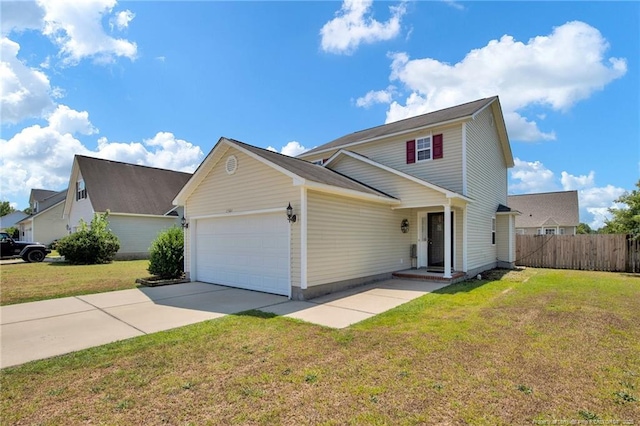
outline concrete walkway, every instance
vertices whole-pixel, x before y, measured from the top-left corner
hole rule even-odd
[[[256,309],[335,328],[343,328],[400,305],[429,292],[442,288],[444,284],[393,279],[376,283],[306,301],[290,301],[286,297],[198,282],[151,288],[143,287],[135,289],[48,300],[0,307],[0,368],[17,365],[34,360],[42,359],[141,335],[183,326],[247,310]]]

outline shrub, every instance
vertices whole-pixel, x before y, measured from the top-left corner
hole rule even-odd
[[[148,270],[152,275],[170,279],[182,277],[184,272],[184,237],[182,229],[175,226],[161,232],[151,245],[150,250],[150,260]]]
[[[18,229],[14,227],[10,227],[5,230],[6,233],[10,235],[9,236],[15,240],[18,240],[20,235],[19,231]]]
[[[96,213],[89,226],[81,219],[79,229],[80,230],[61,239],[57,243],[57,249],[60,255],[64,256],[67,261],[73,264],[93,264],[110,263],[119,249],[120,245],[118,238],[108,227],[108,212],[101,214]]]

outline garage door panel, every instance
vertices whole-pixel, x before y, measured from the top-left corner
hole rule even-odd
[[[289,244],[289,223],[279,214],[267,214],[263,215],[242,216],[225,218],[201,219],[196,222],[196,280],[280,294],[289,295],[290,285],[289,277],[290,269]]]

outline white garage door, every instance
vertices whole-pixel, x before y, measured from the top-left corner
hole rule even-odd
[[[284,214],[277,213],[196,220],[196,280],[201,281],[289,296],[290,291],[289,224]]]

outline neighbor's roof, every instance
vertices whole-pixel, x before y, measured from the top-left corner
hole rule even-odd
[[[4,229],[12,227],[28,216],[27,214],[21,211],[15,211],[0,217],[0,229]]]
[[[34,214],[38,214],[56,205],[65,200],[67,192],[67,187],[63,190],[58,192],[50,191],[54,193],[53,194],[43,199],[38,200],[38,211]]]
[[[76,160],[94,210],[98,212],[104,212],[108,210],[113,213],[163,215],[174,208],[172,200],[186,183],[192,175],[189,173],[94,158],[76,155]]]
[[[578,195],[577,191],[563,191],[559,192],[542,193],[519,195],[514,195],[508,196],[508,206],[512,209],[518,210],[522,214],[516,217],[516,228],[526,228],[548,226],[577,226],[579,223],[579,210]]]
[[[39,189],[31,189],[30,196],[30,202],[36,201],[39,202],[48,198],[58,193],[58,192],[53,190]]]
[[[328,150],[346,146],[353,144],[396,134],[400,134],[426,127],[470,117],[492,103],[498,100],[498,96],[494,96],[436,111],[383,125],[356,132],[346,135],[327,143],[312,149],[300,155],[303,158],[310,154],[314,154]]]

